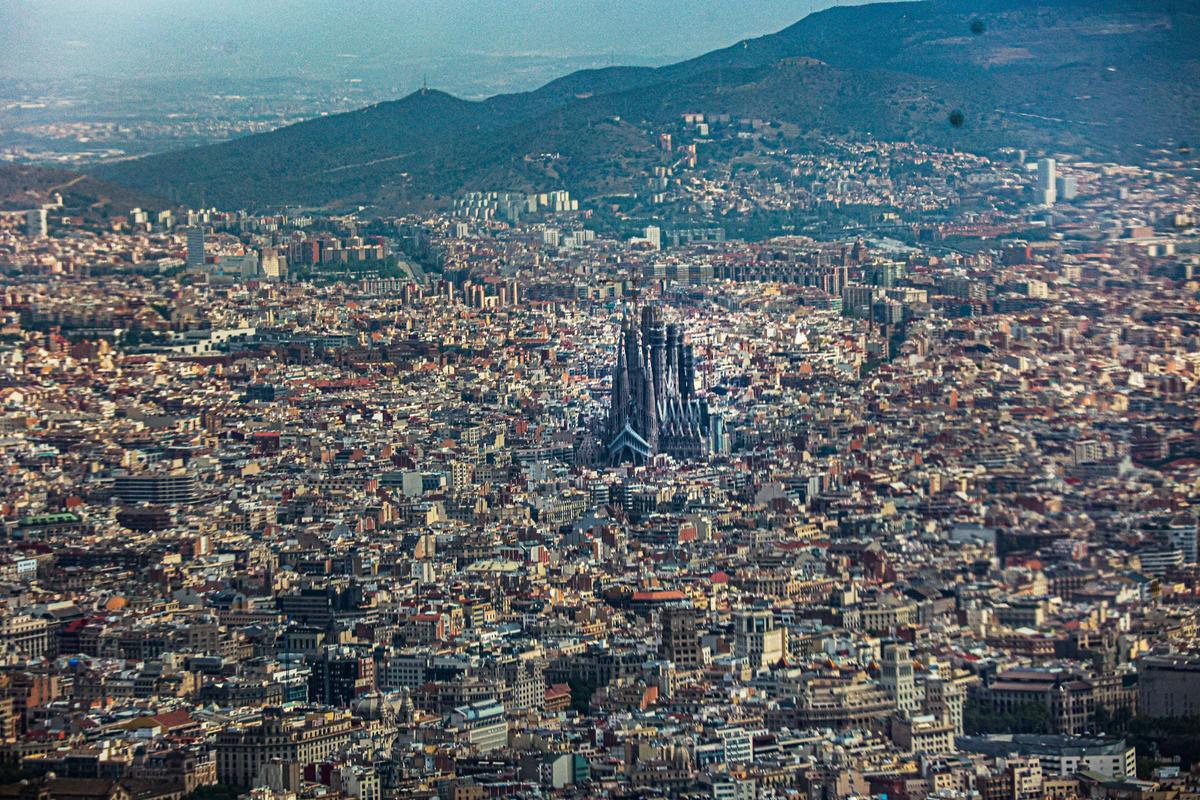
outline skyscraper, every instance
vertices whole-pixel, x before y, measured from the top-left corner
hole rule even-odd
[[[1057,180],[1056,161],[1051,158],[1043,158],[1038,161],[1038,204],[1049,206],[1054,205],[1057,199]]]
[[[664,611],[661,619],[662,635],[662,654],[665,659],[671,661],[677,669],[685,671],[701,669],[704,665],[704,660],[695,610],[690,608],[675,608]]]
[[[642,463],[655,454],[664,453],[681,460],[697,458],[713,453],[709,409],[706,401],[696,395],[693,345],[684,342],[682,329],[677,324],[664,325],[662,310],[655,305],[641,308],[640,328],[631,313],[627,313],[622,323],[613,378],[612,397],[605,439],[608,461],[614,464],[625,462]]]
[[[45,237],[48,231],[47,220],[47,212],[45,208],[40,208],[31,210],[26,213],[26,233],[29,238]]]
[[[197,268],[202,268],[205,263],[205,235],[203,227],[196,226],[187,229],[187,248],[186,265],[188,269]]]
[[[1075,199],[1078,195],[1078,188],[1077,179],[1072,175],[1066,175],[1058,178],[1057,185],[1057,196],[1066,202]]]
[[[919,699],[916,692],[912,661],[908,645],[899,643],[885,644],[882,650],[882,658],[880,668],[880,683],[888,694],[896,703],[900,711],[910,713],[917,709]]]
[[[648,226],[645,230],[645,235],[646,241],[650,243],[651,247],[655,250],[661,249],[662,234],[660,228],[656,226]]]

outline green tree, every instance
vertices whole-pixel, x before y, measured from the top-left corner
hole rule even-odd
[[[188,794],[184,796],[183,800],[237,800],[241,792],[235,787],[229,785],[217,783],[212,785],[198,787]]]
[[[593,682],[580,679],[572,679],[568,681],[571,694],[571,708],[582,715],[586,715],[590,709],[590,702],[593,695],[598,687]]]
[[[1049,713],[1043,704],[1032,702],[1023,704],[1008,712],[994,712],[973,701],[969,701],[965,706],[963,720],[965,732],[971,735],[998,733],[1050,733]]]

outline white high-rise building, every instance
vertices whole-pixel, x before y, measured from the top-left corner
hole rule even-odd
[[[662,234],[660,228],[656,226],[648,226],[645,230],[645,238],[651,245],[654,250],[658,250],[661,249]]]
[[[919,707],[919,699],[916,689],[912,661],[908,644],[888,644],[883,647],[880,668],[880,682],[883,688],[894,701],[901,712],[911,713]]]
[[[1200,539],[1200,525],[1194,520],[1182,515],[1170,522],[1167,528],[1167,539],[1170,546],[1182,551],[1184,563],[1189,564],[1196,564],[1199,558],[1198,554]]]
[[[1037,165],[1038,175],[1038,198],[1040,205],[1053,206],[1057,199],[1057,178],[1056,161],[1051,158],[1044,158],[1039,160]]]
[[[204,229],[199,226],[188,228],[187,235],[187,248],[186,265],[188,269],[197,268],[203,268],[205,261],[205,236]]]
[[[1058,178],[1057,187],[1057,196],[1066,202],[1074,199],[1078,196],[1078,186],[1076,177],[1072,175],[1066,175]]]
[[[26,214],[26,233],[29,238],[45,237],[48,233],[47,216],[47,212],[45,208],[29,210]]]
[[[286,280],[288,276],[288,263],[286,255],[282,254],[277,247],[270,247],[263,250],[260,255],[259,268],[260,275],[270,280]]]

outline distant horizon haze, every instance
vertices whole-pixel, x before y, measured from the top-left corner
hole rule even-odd
[[[450,88],[467,85],[473,70],[497,70],[498,84],[519,91],[543,83],[554,61],[575,69],[578,61],[655,66],[680,60],[785,28],[809,14],[836,5],[860,5],[864,0],[505,0],[499,3],[477,0],[277,0],[186,2],[146,0],[0,0],[0,79],[28,82],[82,78],[121,80],[209,78],[250,79],[286,78],[359,80],[378,86],[412,87],[419,72]],[[523,70],[525,62],[541,67]]]

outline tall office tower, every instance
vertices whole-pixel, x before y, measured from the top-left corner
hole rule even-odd
[[[1053,206],[1057,199],[1057,182],[1056,161],[1051,158],[1043,158],[1038,161],[1038,198],[1040,205]]]
[[[882,656],[880,682],[884,689],[895,702],[899,711],[912,713],[919,705],[915,684],[912,661],[908,645],[895,643],[883,646]]]
[[[26,233],[29,238],[45,237],[48,231],[47,220],[47,212],[45,208],[29,210],[26,214]]]
[[[1057,196],[1063,200],[1068,201],[1075,199],[1078,195],[1078,186],[1076,177],[1072,175],[1058,177],[1057,186]]]
[[[271,246],[262,250],[260,257],[260,273],[268,279],[277,280],[286,280],[288,276],[288,263],[287,258],[278,247]]]
[[[604,435],[608,461],[613,464],[626,462],[643,463],[655,454],[666,453],[679,460],[696,459],[712,453],[716,415],[711,415],[706,400],[696,395],[695,368],[693,346],[684,342],[682,329],[676,325],[664,325],[661,307],[646,306],[641,309],[640,327],[631,313],[627,313],[622,323],[613,378],[610,410]]]
[[[697,623],[697,616],[694,609],[686,608],[664,610],[661,620],[662,656],[673,663],[678,670],[689,671],[700,669],[704,666],[704,661]]]
[[[648,226],[645,230],[645,238],[650,244],[654,250],[661,250],[662,236],[661,229],[657,226]]]
[[[187,248],[186,265],[189,269],[194,268],[203,268],[205,261],[205,235],[203,227],[197,226],[188,229],[187,234]]]

